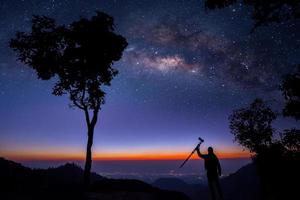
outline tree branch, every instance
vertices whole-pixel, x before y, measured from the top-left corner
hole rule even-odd
[[[91,125],[89,113],[87,108],[86,107],[82,110],[84,110],[86,122],[89,129],[90,124]]]
[[[79,105],[76,101],[75,98],[73,101],[74,105],[78,107],[80,109],[84,110],[85,109],[84,106]]]
[[[96,126],[95,125],[98,119],[98,114],[100,107],[100,102],[98,101],[96,106],[93,111],[93,117],[91,123],[92,126]]]

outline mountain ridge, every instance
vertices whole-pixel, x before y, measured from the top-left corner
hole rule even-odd
[[[260,182],[257,173],[255,164],[251,163],[242,167],[235,172],[227,176],[220,179],[220,183],[224,194],[225,200],[258,200],[261,198],[260,191]],[[201,198],[201,200],[209,199],[209,190],[207,185],[199,184],[190,184],[180,179],[176,178],[160,178],[153,182],[152,185],[159,188],[167,190],[174,190],[182,192],[189,196],[192,200]]]
[[[15,200],[23,199],[27,200],[43,199],[48,200],[56,199],[63,200],[67,199],[78,200],[112,200],[129,200],[133,199],[140,200],[162,200],[166,199],[183,200],[189,200],[189,198],[184,194],[180,192],[163,190],[146,183],[142,181],[130,179],[110,179],[99,175],[95,173],[91,173],[91,185],[87,192],[83,184],[83,169],[74,163],[67,163],[64,165],[57,167],[53,167],[46,169],[31,169],[13,161],[0,158],[0,200]]]

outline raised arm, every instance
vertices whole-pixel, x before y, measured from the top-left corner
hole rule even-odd
[[[196,148],[197,153],[199,157],[204,159],[205,157],[205,155],[203,154],[201,154],[200,149],[200,144],[198,144]]]

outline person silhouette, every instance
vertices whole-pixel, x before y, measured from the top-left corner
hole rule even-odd
[[[218,159],[216,155],[214,154],[213,149],[212,147],[208,147],[208,154],[202,154],[200,151],[200,143],[196,148],[198,156],[204,160],[205,169],[207,174],[208,185],[210,190],[212,199],[215,200],[216,200],[217,195],[219,200],[224,200],[223,195],[219,181],[219,176],[221,176],[221,167]]]

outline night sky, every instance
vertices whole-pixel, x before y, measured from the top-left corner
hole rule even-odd
[[[16,61],[16,54],[7,46],[16,31],[29,31],[32,15],[44,15],[55,18],[59,24],[66,24],[83,17],[92,17],[97,9],[103,11],[114,17],[117,32],[124,36],[129,44],[121,60],[113,65],[119,70],[119,74],[113,81],[111,87],[105,89],[107,93],[106,102],[102,107],[96,129],[93,150],[96,158],[124,159],[129,158],[178,158],[192,150],[199,136],[205,139],[205,146],[212,145],[221,154],[228,157],[242,153],[242,149],[235,143],[228,127],[228,117],[232,110],[248,105],[254,98],[259,97],[266,99],[275,108],[280,111],[283,101],[278,86],[284,74],[294,71],[300,60],[300,22],[295,20],[266,27],[260,27],[252,33],[253,22],[251,18],[250,8],[244,7],[238,4],[222,10],[206,11],[202,0],[90,0],[84,1],[68,0],[1,0],[0,7],[0,156],[16,158],[83,158],[86,144],[86,130],[83,112],[69,108],[67,96],[57,98],[50,93],[54,81],[42,81],[37,79],[34,71]],[[275,123],[277,127],[284,128],[289,121]]]

